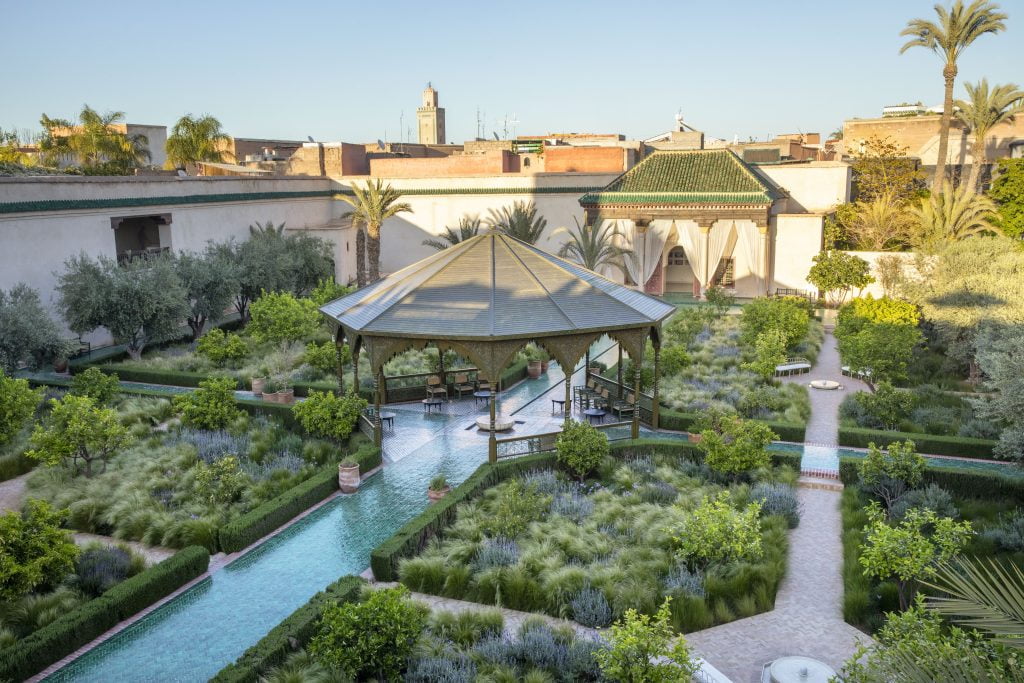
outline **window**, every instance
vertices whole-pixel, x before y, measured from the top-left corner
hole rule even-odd
[[[119,262],[126,262],[133,259],[168,252],[171,246],[170,232],[171,214],[160,215],[116,217],[110,219],[114,234],[115,248]]]
[[[683,247],[677,246],[670,250],[667,259],[667,266],[688,266],[689,262]]]
[[[528,157],[524,157],[523,160],[523,166],[525,167],[529,167],[530,165],[530,160]]]

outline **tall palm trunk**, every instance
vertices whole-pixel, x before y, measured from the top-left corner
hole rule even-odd
[[[358,226],[356,234],[356,262],[357,286],[361,288],[366,285],[366,234],[363,226]]]
[[[976,135],[972,156],[973,160],[968,186],[973,192],[981,192],[980,183],[981,171],[987,163],[987,154],[985,142],[985,136],[988,131],[982,131],[980,137]]]
[[[380,227],[369,225],[367,231],[367,239],[368,283],[372,284],[380,279]]]
[[[940,126],[938,155],[933,183],[933,188],[940,188],[945,177],[948,148],[948,142],[952,116],[954,83],[957,73],[957,65],[948,62],[943,71],[945,83],[945,88],[943,106],[943,112],[941,117]]]

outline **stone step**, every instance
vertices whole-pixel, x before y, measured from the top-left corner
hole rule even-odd
[[[841,491],[845,488],[841,481],[834,477],[810,476],[806,474],[802,474],[798,480],[797,484],[799,487],[834,491]]]

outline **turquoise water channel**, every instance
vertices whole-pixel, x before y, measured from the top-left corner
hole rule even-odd
[[[47,678],[48,681],[206,681],[317,592],[342,575],[360,573],[369,565],[369,552],[427,506],[426,483],[438,473],[457,485],[486,460],[486,435],[468,427],[468,417],[484,410],[466,401],[449,403],[445,413],[424,414],[419,404],[395,406],[397,429],[385,435],[386,467],[363,483],[358,494],[338,497]],[[552,415],[551,397],[561,396],[563,375],[555,364],[542,379],[523,382],[502,394],[501,411],[524,421],[523,427],[546,427],[560,418]],[[863,457],[858,451],[774,443],[774,449],[801,452],[816,466],[836,463],[840,456]],[[997,463],[955,463],[987,470],[1004,467]],[[657,434],[665,438],[685,438],[685,435]],[[931,464],[948,465],[950,461],[938,461]],[[644,436],[656,435],[646,429]]]

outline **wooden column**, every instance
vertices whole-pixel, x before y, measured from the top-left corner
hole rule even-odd
[[[660,407],[659,402],[660,364],[660,340],[655,340],[653,345],[654,353],[654,380],[652,398],[652,428],[656,430],[659,428]],[[635,412],[639,412],[640,400],[639,393],[634,398],[636,398]]]
[[[358,365],[359,355],[359,350],[353,347],[352,352],[352,362],[354,378],[353,379],[353,391],[358,397],[360,390]]]
[[[637,408],[633,410],[633,415],[631,429],[631,439],[639,439],[639,409],[638,409],[640,394],[640,387],[642,359],[642,354],[639,358],[633,359],[634,365],[634,397],[637,402]]]
[[[563,425],[568,425],[571,416],[572,396],[571,392],[572,388],[572,381],[573,369],[568,367],[565,371],[565,391],[564,396],[565,402],[563,405],[563,416],[564,420]]]
[[[439,359],[438,366],[439,372],[438,374],[441,385],[447,393],[446,371],[445,373],[443,350],[438,346],[438,353]]]
[[[383,372],[382,367],[374,374],[373,383],[375,407],[374,424],[374,441],[376,446],[379,447],[382,445],[382,421],[380,416],[381,408],[381,388]]]
[[[490,429],[488,451],[488,456],[489,462],[493,464],[497,462],[497,451],[495,427],[496,413],[496,391],[495,393],[496,380],[490,380],[489,419],[490,421],[489,425]]]
[[[344,364],[342,360],[342,350],[344,346],[344,342],[337,339],[335,340],[336,350],[336,371],[338,382],[338,391],[339,395],[343,396],[345,392],[344,389],[344,380],[343,376],[344,372]]]
[[[617,379],[617,397],[620,401],[623,397],[623,351],[621,343],[618,343]]]

